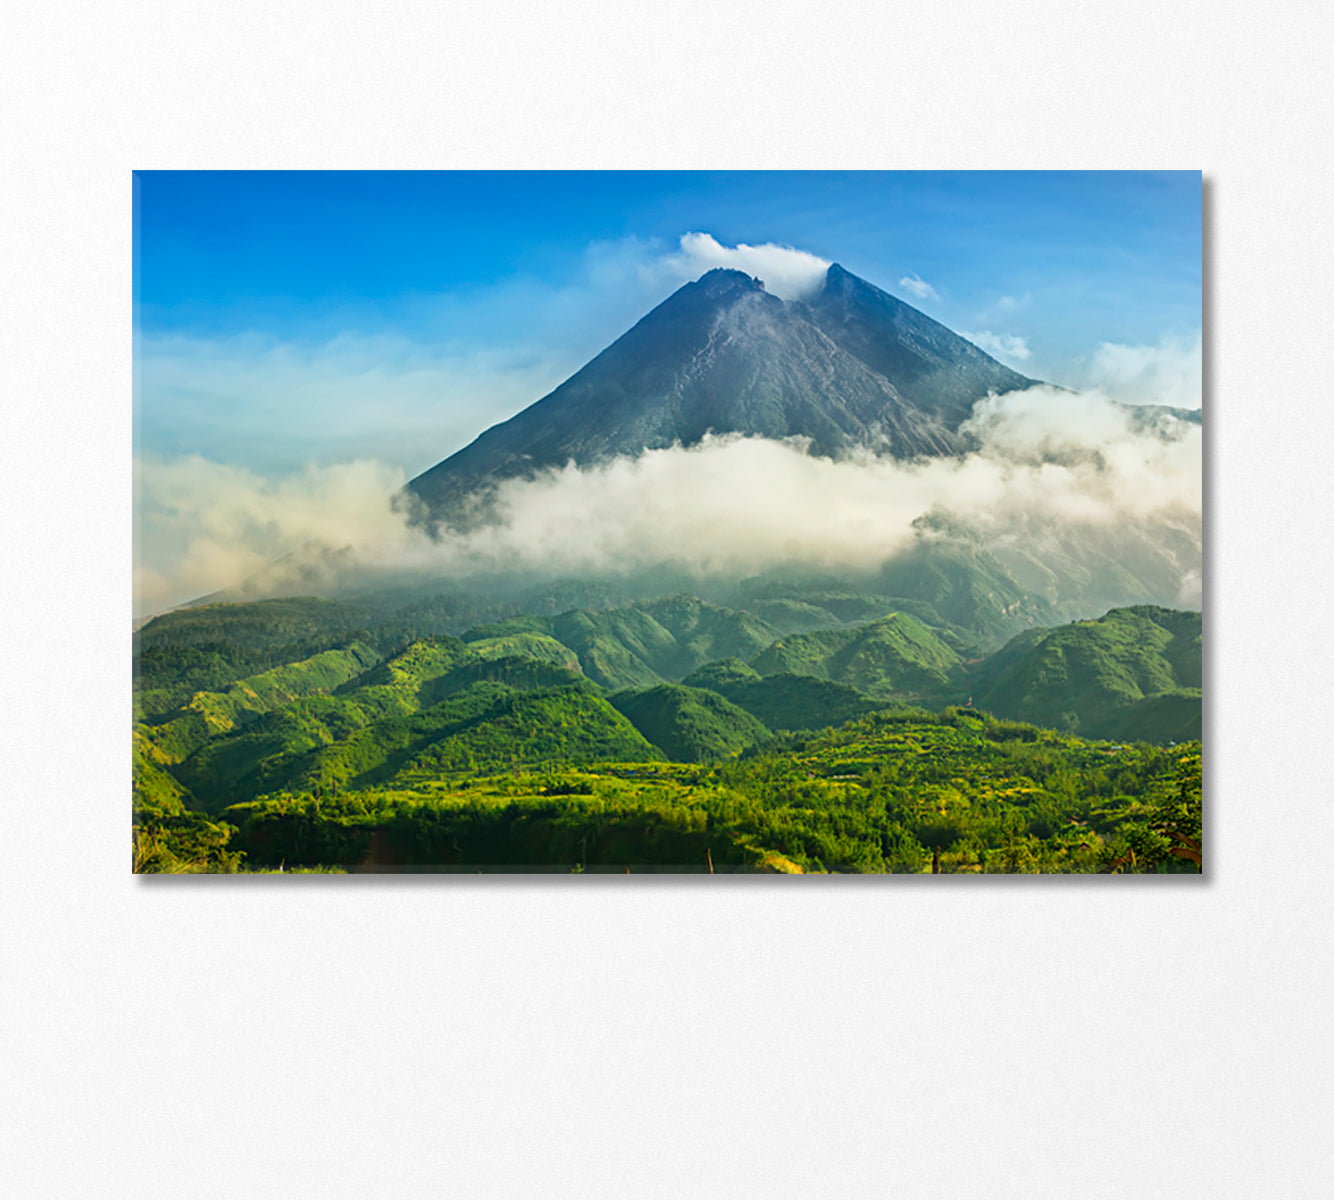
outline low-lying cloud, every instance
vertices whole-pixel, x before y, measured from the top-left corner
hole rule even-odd
[[[147,456],[135,460],[136,522],[134,585],[136,615],[153,612],[246,582],[286,556],[313,547],[368,561],[384,552],[401,554],[409,539],[403,518],[391,509],[390,498],[407,482],[402,469],[369,460],[314,467],[276,479],[192,455],[169,461]]]
[[[496,495],[501,523],[433,541],[392,508],[391,499],[406,480],[403,471],[369,460],[308,470],[277,480],[192,457],[171,462],[146,457],[136,463],[140,523],[135,580],[137,613],[146,613],[242,583],[287,554],[321,557],[370,569],[421,570],[459,580],[471,575],[529,571],[546,575],[618,575],[665,563],[701,576],[750,574],[788,562],[824,568],[872,569],[919,536],[912,522],[924,514],[947,510],[999,545],[1036,527],[1115,530],[1127,522],[1169,521],[1197,535],[1201,505],[1201,430],[1182,421],[1169,439],[1137,429],[1124,409],[1103,397],[1040,388],[981,401],[969,425],[981,448],[961,458],[903,462],[866,454],[840,461],[812,457],[801,440],[778,441],[731,435],[584,468],[571,465],[527,481],[507,480]]]

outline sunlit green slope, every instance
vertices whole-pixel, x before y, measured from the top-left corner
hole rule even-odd
[[[609,701],[631,721],[644,737],[677,762],[711,761],[729,757],[770,740],[770,730],[752,715],[715,692],[681,685],[664,684],[653,688],[614,693]]]
[[[1077,622],[1051,630],[1022,635],[977,670],[973,687],[974,704],[996,713],[1093,736],[1164,741],[1197,739],[1201,734],[1201,614],[1144,606],[1113,610],[1097,620]]]
[[[785,674],[812,676],[853,687],[871,696],[911,698],[940,696],[962,678],[963,661],[958,653],[921,622],[907,614],[895,613],[860,627],[790,635],[777,641],[751,660],[751,667],[762,676]]]

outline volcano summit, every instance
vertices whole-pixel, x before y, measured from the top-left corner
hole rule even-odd
[[[902,459],[958,454],[972,446],[960,427],[982,397],[1032,387],[1038,382],[1020,375],[918,310],[833,264],[818,290],[801,301],[785,301],[767,291],[762,281],[737,270],[719,268],[682,287],[555,390],[409,482],[408,490],[423,507],[427,524],[466,526],[478,521],[496,484],[573,463],[586,467],[619,456],[698,442],[708,433],[808,439],[812,453],[838,460],[861,447]]]

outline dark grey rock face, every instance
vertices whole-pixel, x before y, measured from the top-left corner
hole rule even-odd
[[[907,403],[953,430],[968,418],[976,401],[991,392],[1003,393],[1033,386],[1040,382],[1018,374],[930,317],[834,264],[829,269],[824,287],[805,306],[812,322],[843,350],[890,381]]]
[[[656,448],[696,444],[708,433],[810,438],[812,453],[838,458],[863,445],[900,458],[953,454],[968,448],[957,428],[982,396],[1033,385],[936,321],[834,265],[820,291],[803,303],[782,301],[745,273],[719,268],[684,286],[553,392],[410,482],[408,491],[421,502],[430,523],[468,524],[479,519],[477,504],[499,481],[574,462],[584,465]]]

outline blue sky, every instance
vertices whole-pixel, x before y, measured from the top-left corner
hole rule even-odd
[[[1202,263],[1199,172],[1151,173],[632,173],[143,172],[136,174],[137,452],[165,459],[193,454],[274,475],[306,465],[375,457],[416,474],[554,387],[710,260],[682,249],[684,234],[708,234],[722,246],[777,244],[836,262],[924,310],[1028,374],[1075,387],[1098,386],[1127,398],[1197,405]]]

